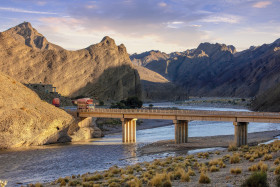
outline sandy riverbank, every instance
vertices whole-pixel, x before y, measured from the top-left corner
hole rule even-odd
[[[280,173],[280,141],[267,145],[249,147],[245,146],[233,151],[228,150],[199,153],[192,155],[182,154],[176,157],[170,157],[163,159],[154,160],[153,162],[148,162],[140,163],[123,168],[113,167],[108,170],[94,173],[88,173],[81,175],[62,178],[51,183],[44,184],[44,186],[61,186],[62,183],[69,186],[72,184],[79,184],[85,186],[163,186],[162,182],[169,182],[169,186],[207,186],[228,187],[239,186],[255,171],[262,170],[266,172],[268,182],[270,187],[277,187],[276,180]],[[210,184],[201,184],[200,179],[202,172],[210,179]],[[232,173],[231,169],[239,170],[240,173]]]
[[[160,141],[146,145],[140,148],[139,151],[140,154],[154,154],[166,152],[187,153],[188,150],[207,148],[218,147],[228,147],[230,143],[232,143],[234,139],[234,135],[223,135],[221,136],[197,137],[192,137],[188,139],[189,143],[179,144],[175,144],[174,140],[166,140]],[[274,130],[276,131],[270,131],[251,133],[248,134],[248,144],[251,145],[256,145],[259,143],[265,142],[271,140],[275,137],[280,135],[280,131],[278,130]]]

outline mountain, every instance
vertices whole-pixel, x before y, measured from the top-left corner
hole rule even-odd
[[[144,67],[140,65],[134,65],[134,67],[138,72],[140,76],[142,89],[142,98],[145,102],[158,101],[175,101],[180,100],[180,101],[188,99],[188,95],[186,90],[183,88],[174,84],[159,74]]]
[[[0,71],[14,78],[22,83],[43,83],[52,84],[56,87],[58,92],[65,96],[71,97],[82,96],[88,96],[93,97],[99,100],[119,100],[124,99],[130,96],[135,96],[142,97],[139,74],[133,67],[126,50],[125,46],[122,44],[118,46],[115,44],[114,40],[107,36],[103,38],[101,42],[83,49],[75,51],[69,51],[47,41],[47,39],[33,28],[30,23],[25,22],[6,31],[0,33]]]
[[[184,87],[191,96],[219,96],[252,97],[260,94],[277,84],[280,83],[280,74],[278,73],[280,69],[280,38],[273,43],[251,48],[245,51],[237,52],[233,45],[202,43],[195,49],[188,50],[184,52],[167,54],[157,51],[152,51],[139,54],[134,54],[130,56],[131,59],[134,64],[142,64],[143,66],[160,74],[175,84]]]
[[[267,90],[263,93],[256,96],[252,101],[251,105],[251,109],[255,111],[274,112],[280,112],[280,84],[278,84]]]
[[[0,98],[0,149],[7,148],[24,146],[35,145],[40,145],[57,142],[66,137],[68,138],[67,131],[73,120],[72,116],[40,99],[37,94],[7,75],[0,73],[0,83],[1,87]]]

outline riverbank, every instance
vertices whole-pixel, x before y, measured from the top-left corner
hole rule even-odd
[[[218,147],[227,147],[232,143],[234,139],[234,135],[221,135],[223,136],[219,136],[197,137],[192,137],[188,138],[188,143],[180,144],[175,144],[174,140],[166,140],[160,141],[145,145],[138,150],[141,155],[157,154],[160,153],[167,152],[182,153],[186,153],[190,150],[197,149],[209,148]],[[269,141],[280,135],[280,131],[276,130],[274,131],[259,132],[253,133],[249,133],[248,136],[248,145],[257,145],[260,143]]]
[[[267,181],[271,187],[277,186],[276,183],[277,178],[280,174],[280,141],[275,141],[272,143],[267,145],[251,146],[245,146],[238,148],[231,146],[228,150],[207,152],[199,153],[191,155],[182,154],[179,156],[173,157],[169,157],[162,159],[157,159],[152,162],[145,162],[132,165],[122,168],[115,166],[112,167],[108,170],[80,175],[75,175],[59,179],[50,183],[46,183],[43,185],[49,187],[66,185],[71,186],[81,185],[86,186],[164,186],[188,186],[240,186],[254,171],[262,171],[266,173],[267,177]]]

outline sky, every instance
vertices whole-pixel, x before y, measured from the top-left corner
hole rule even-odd
[[[4,31],[25,21],[30,22],[35,29],[46,37],[48,41],[61,46],[66,49],[73,50],[85,48],[92,44],[99,43],[104,36],[109,36],[115,40],[116,44],[124,44],[130,54],[135,53],[139,53],[151,50],[159,50],[167,53],[195,48],[202,42],[219,43],[224,43],[228,45],[234,45],[239,51],[266,43],[271,43],[280,37],[280,0],[167,0],[0,0],[0,31]]]

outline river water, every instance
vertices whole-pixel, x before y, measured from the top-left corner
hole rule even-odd
[[[150,143],[161,140],[174,139],[174,125],[137,131],[137,144],[123,144],[121,138],[121,133],[112,134],[100,139],[94,139],[84,142],[79,142],[66,144],[42,146],[25,149],[19,149],[0,151],[0,180],[8,180],[8,186],[21,186],[17,183],[27,184],[30,183],[51,181],[61,177],[86,173],[87,172],[93,172],[99,170],[104,170],[114,165],[123,166],[145,161],[150,161],[156,158],[163,158],[176,153],[168,153],[145,156],[141,156],[137,153],[137,149],[144,144]],[[193,121],[189,123],[189,137],[224,135],[230,135],[234,133],[234,126],[229,122],[211,122]],[[172,103],[153,103],[154,106],[161,107],[176,107],[182,109],[205,110],[234,111],[249,111],[244,109],[222,108],[200,107],[193,107],[181,105],[177,105]],[[260,123],[250,123],[248,127],[248,132],[257,132],[273,130],[280,130],[280,124]]]

